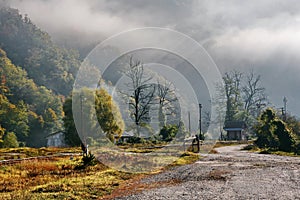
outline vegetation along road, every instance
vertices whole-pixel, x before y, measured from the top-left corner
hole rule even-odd
[[[138,193],[134,193],[128,196],[119,198],[120,199],[285,199],[300,199],[300,158],[274,155],[266,155],[239,150],[244,146],[240,145],[238,146],[230,146],[217,148],[218,153],[205,155],[201,160],[191,165],[181,166],[169,171],[151,176],[141,180],[141,184],[153,184],[159,182],[164,183],[168,182],[172,184],[161,184],[159,187]]]

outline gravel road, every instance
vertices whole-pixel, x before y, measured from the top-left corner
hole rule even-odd
[[[117,199],[132,199],[136,200],[147,199],[203,199],[280,199],[284,200],[291,199],[300,199],[300,157],[289,157],[273,155],[266,155],[241,151],[242,145],[237,146],[232,146],[217,148],[218,154],[209,154],[194,164],[177,167],[165,172],[145,178],[141,181],[146,184],[173,182],[175,183],[166,185],[162,184],[161,187],[149,190],[136,194]]]

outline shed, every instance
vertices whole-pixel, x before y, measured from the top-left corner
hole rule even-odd
[[[229,121],[225,123],[224,129],[227,133],[227,140],[241,140],[245,138],[245,133],[246,125],[244,121]]]
[[[65,147],[68,145],[65,142],[65,137],[64,139],[65,132],[63,131],[58,131],[50,134],[46,137],[47,143],[47,147]]]
[[[131,138],[135,137],[134,132],[132,131],[124,131],[119,140],[119,142],[127,142],[128,139]]]
[[[127,141],[131,138],[133,138],[146,139],[144,140],[150,139],[151,135],[148,130],[142,127],[140,130],[140,132],[139,136],[136,136],[135,130],[125,131],[123,133],[119,139],[118,141],[121,142],[129,142]],[[116,139],[119,137],[115,137]]]

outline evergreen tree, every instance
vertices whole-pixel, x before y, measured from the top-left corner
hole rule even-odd
[[[295,143],[295,136],[283,121],[276,116],[275,111],[269,108],[264,111],[260,117],[258,125],[255,128],[258,137],[256,141],[255,142],[258,147],[265,148],[270,148],[273,150],[278,150],[285,151],[289,152],[293,150]]]

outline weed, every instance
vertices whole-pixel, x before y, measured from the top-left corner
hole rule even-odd
[[[81,170],[79,169],[84,169],[89,166],[95,166],[98,162],[94,155],[90,152],[88,153],[90,154],[84,155],[83,156],[81,162],[82,163],[78,163],[80,164],[76,166],[75,169]]]

